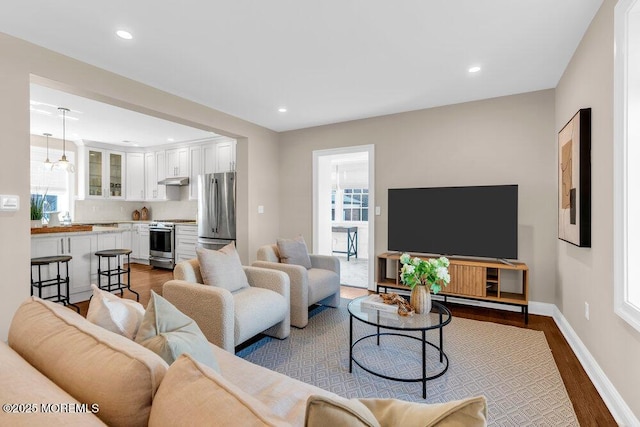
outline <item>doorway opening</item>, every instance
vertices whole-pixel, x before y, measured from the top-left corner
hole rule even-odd
[[[374,212],[371,208],[374,204],[374,145],[359,146],[313,151],[313,225],[313,253],[337,256],[341,265],[341,283],[344,285],[375,290],[373,270],[374,250]]]

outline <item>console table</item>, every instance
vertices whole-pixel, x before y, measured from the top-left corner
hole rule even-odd
[[[527,264],[516,262],[508,264],[497,261],[491,261],[457,258],[449,258],[450,263],[449,270],[451,280],[448,286],[444,287],[438,295],[442,295],[446,303],[447,296],[509,305],[520,307],[525,323],[528,324],[528,308],[529,272]],[[376,283],[376,292],[380,292],[381,287],[386,292],[388,288],[410,291],[408,287],[402,284],[400,278],[400,272],[401,264],[399,260],[402,253],[394,252],[389,252],[378,255],[377,260]],[[505,291],[501,274],[506,271],[514,271],[519,272],[523,275],[519,291]],[[423,259],[438,257],[435,255],[431,256],[411,254],[412,258],[416,256]]]
[[[347,251],[342,251],[332,250],[333,253],[339,253],[347,255],[347,262],[353,254],[357,259],[358,235],[358,228],[354,226],[350,227],[336,226],[332,226],[332,232],[338,232],[347,234]]]

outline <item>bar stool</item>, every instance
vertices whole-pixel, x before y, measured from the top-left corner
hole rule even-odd
[[[94,254],[98,257],[98,287],[109,292],[119,291],[122,298],[124,290],[125,288],[136,295],[136,300],[139,301],[139,294],[130,288],[130,253],[133,252],[129,249],[111,249],[98,251]],[[121,263],[121,257],[126,255],[127,259],[127,268],[123,270]],[[101,263],[103,258],[107,258],[107,270],[102,270],[102,266]],[[107,284],[103,286],[101,276],[107,276]],[[127,278],[127,283],[122,283],[122,276],[126,274]],[[112,269],[111,262],[112,258],[116,264]],[[114,284],[111,277],[116,277],[116,281]]]
[[[58,256],[52,256],[32,258],[31,261],[31,297],[34,293],[34,287],[38,289],[38,297],[60,303],[66,306],[72,306],[80,314],[80,309],[77,305],[70,303],[69,280],[69,270],[68,263],[73,257],[66,255],[60,255]],[[53,278],[42,280],[42,266],[48,266],[55,263],[57,268],[57,275]],[[56,294],[42,298],[42,288],[55,286],[57,290]],[[33,266],[37,266],[38,276],[38,280],[34,280],[33,270]],[[66,269],[64,278],[62,278],[60,268],[62,262]],[[61,285],[65,285],[65,293],[61,293]]]

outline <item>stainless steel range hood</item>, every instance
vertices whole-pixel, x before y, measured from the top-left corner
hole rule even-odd
[[[184,186],[189,185],[189,177],[170,177],[172,178],[168,178],[158,181],[159,186],[160,185],[173,186]]]

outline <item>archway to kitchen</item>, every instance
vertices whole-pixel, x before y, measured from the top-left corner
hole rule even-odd
[[[37,76],[31,76],[30,95],[32,172],[34,163],[41,170],[37,176],[51,172],[51,168],[42,167],[49,144],[51,160],[55,162],[60,156],[59,150],[62,140],[63,117],[58,114],[57,107],[74,107],[66,115],[66,154],[75,166],[75,173],[64,174],[71,185],[64,188],[51,187],[51,178],[39,179],[34,187],[33,172],[31,194],[49,191],[47,197],[53,197],[61,203],[68,199],[68,204],[61,206],[60,218],[68,210],[73,222],[96,224],[107,222],[113,223],[132,219],[132,213],[146,207],[149,214],[149,220],[195,220],[197,208],[197,185],[171,186],[158,186],[165,169],[155,160],[164,157],[168,163],[169,153],[182,156],[178,162],[187,165],[186,172],[189,183],[196,183],[198,174],[220,169],[236,170],[236,139],[223,135],[218,130],[166,116],[160,117],[150,111],[141,111],[128,105],[121,106],[107,98],[71,88]],[[106,175],[102,186],[92,181],[91,173],[87,171],[96,152],[102,158],[97,170]],[[149,239],[140,232],[141,250],[137,258],[145,263],[149,257]],[[87,137],[89,121],[93,130],[101,131],[105,138]],[[119,137],[128,129],[133,131],[134,137]],[[154,174],[149,174],[148,160],[152,160]],[[168,132],[162,140],[158,137],[164,130]],[[49,141],[42,133],[53,133]],[[33,157],[34,152],[41,154],[42,159]],[[150,139],[154,139],[157,145],[148,145]],[[124,180],[128,180],[129,186],[124,190]],[[149,130],[158,131],[151,138]],[[247,138],[237,138],[245,144]],[[241,237],[246,242],[246,232]],[[62,194],[53,194],[54,190]]]
[[[374,204],[374,145],[369,145],[323,150],[313,151],[313,253],[336,256],[341,260],[341,284],[362,288],[375,289],[373,268],[374,252],[374,216],[371,208]]]

